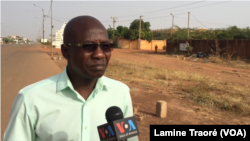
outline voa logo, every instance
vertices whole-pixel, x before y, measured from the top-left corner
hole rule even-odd
[[[101,134],[102,138],[110,137],[115,135],[113,130],[112,130],[111,126],[106,127],[108,128],[105,127],[99,128],[99,133]]]
[[[129,131],[136,130],[136,128],[132,120],[128,120],[128,122],[126,123],[123,121],[119,123],[116,123],[117,128],[119,129],[120,133],[125,133],[125,131]]]

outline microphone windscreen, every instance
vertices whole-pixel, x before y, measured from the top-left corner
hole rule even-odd
[[[117,120],[125,118],[123,117],[123,113],[121,109],[120,108],[116,106],[111,106],[113,107],[108,108],[105,115],[106,117],[107,122],[111,122]]]

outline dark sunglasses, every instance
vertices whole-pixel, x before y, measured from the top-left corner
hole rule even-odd
[[[111,43],[99,43],[101,44],[93,43],[68,43],[64,45],[66,45],[76,47],[82,47],[82,48],[86,53],[90,53],[94,52],[97,48],[99,45],[100,47],[104,53],[109,53],[113,50],[113,46],[115,46]]]

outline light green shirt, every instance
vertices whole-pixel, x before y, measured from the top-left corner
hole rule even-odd
[[[11,115],[7,128],[5,132],[3,141],[100,141],[97,126],[107,123],[105,116],[105,113],[108,108],[112,106],[116,106],[120,107],[124,115],[124,118],[133,116],[133,111],[129,88],[124,84],[118,81],[110,79],[104,76],[98,79],[98,80],[94,89],[86,101],[77,91],[75,91],[65,69],[62,73],[30,85],[20,90],[12,106]],[[138,136],[130,138],[127,141],[138,141]]]

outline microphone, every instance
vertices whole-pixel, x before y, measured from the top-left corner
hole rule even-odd
[[[108,108],[105,114],[107,122],[109,123],[105,124],[104,124],[97,127],[99,135],[101,141],[127,141],[127,138],[133,137],[134,136],[139,135],[139,132],[135,117],[134,116],[126,118],[124,118],[123,113],[120,108],[116,106],[111,106],[113,107]]]

